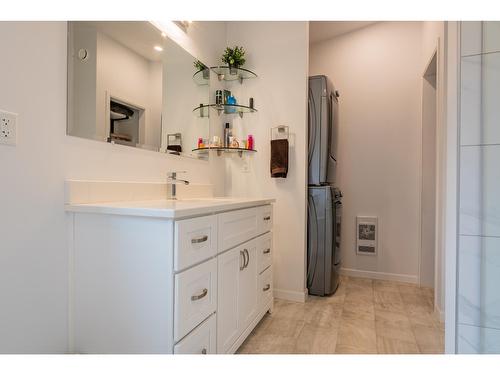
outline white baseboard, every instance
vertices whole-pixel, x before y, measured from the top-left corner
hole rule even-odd
[[[380,272],[359,270],[346,268],[341,268],[341,274],[343,275],[357,277],[375,279],[393,281],[403,282],[415,284],[418,284],[418,277],[414,275],[409,275],[388,273]]]
[[[307,298],[307,294],[308,294],[307,290],[301,292],[286,290],[278,289],[274,289],[273,292],[274,297],[280,299],[296,302],[305,302]]]

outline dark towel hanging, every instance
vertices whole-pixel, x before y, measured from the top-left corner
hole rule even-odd
[[[288,158],[289,146],[288,139],[278,139],[274,140],[271,140],[271,151],[270,170],[272,178],[286,178],[288,171]]]

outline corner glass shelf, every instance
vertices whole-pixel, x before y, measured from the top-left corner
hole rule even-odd
[[[219,156],[223,153],[238,153],[241,158],[244,152],[245,153],[252,153],[257,152],[256,150],[252,149],[241,148],[225,147],[206,147],[202,148],[196,148],[191,151],[194,152],[201,152],[199,153],[213,151],[217,152],[218,157]]]
[[[209,117],[209,108],[216,110],[219,116],[223,113],[226,114],[238,114],[242,118],[244,113],[252,113],[257,112],[257,109],[247,106],[235,104],[236,105],[230,104],[220,104],[222,105],[214,104],[209,104],[205,105],[199,106],[192,110],[199,117]]]
[[[228,66],[215,66],[199,71],[193,74],[193,81],[198,85],[208,85],[210,77],[210,71],[215,73],[219,81],[234,81],[239,80],[240,84],[246,79],[256,78],[257,74],[247,69],[243,68],[231,68]]]
[[[197,71],[193,76],[193,80],[196,84],[201,86],[203,85],[207,85],[209,84],[210,74],[210,68],[208,68],[206,69]]]
[[[241,68],[231,68],[228,66],[219,66],[217,67],[213,67],[209,68],[217,75],[219,81],[230,81],[239,80],[242,84],[244,79],[257,78],[257,74],[247,69]]]

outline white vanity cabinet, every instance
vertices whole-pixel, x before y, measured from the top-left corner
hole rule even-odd
[[[193,217],[192,213],[186,218],[145,217],[140,215],[114,213],[108,209],[104,212],[93,212],[88,208],[70,210],[71,264],[70,318],[72,351],[76,353],[160,353],[195,354],[234,353],[265,313],[272,309],[272,205],[266,205],[208,213]]]

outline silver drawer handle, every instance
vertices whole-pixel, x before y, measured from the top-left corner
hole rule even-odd
[[[271,249],[269,248],[265,250],[264,249],[263,254],[269,254],[271,251]]]
[[[267,216],[262,219],[265,221],[269,221],[271,218],[271,216]]]
[[[201,354],[207,354],[207,349],[205,348],[203,348],[201,352]]]
[[[191,296],[191,300],[194,301],[199,300],[203,298],[207,295],[208,291],[208,289],[204,288],[206,289],[203,289],[202,293],[198,295]]]
[[[205,236],[202,236],[194,238],[191,239],[191,243],[194,244],[205,242],[208,240],[208,235],[203,235]]]
[[[268,291],[270,288],[270,284],[266,284],[266,285],[263,289],[263,291]]]

